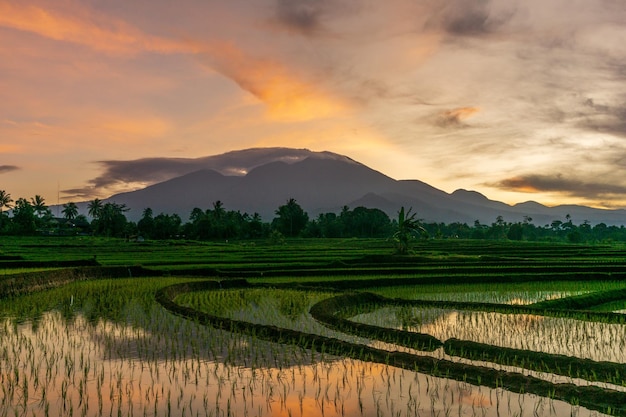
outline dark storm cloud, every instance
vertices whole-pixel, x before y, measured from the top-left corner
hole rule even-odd
[[[2,174],[18,170],[20,169],[19,167],[12,165],[0,165],[0,174]]]
[[[324,0],[276,0],[276,20],[287,30],[305,35],[312,35],[318,33],[322,28],[322,17],[324,10]]]
[[[612,182],[589,181],[573,178],[566,177],[561,174],[549,175],[531,174],[508,178],[500,181],[494,184],[487,184],[497,188],[508,191],[523,192],[555,192],[564,194],[573,197],[592,199],[603,198],[609,199],[614,198],[623,198],[626,194],[626,186]]]

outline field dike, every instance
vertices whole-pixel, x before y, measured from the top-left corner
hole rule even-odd
[[[264,285],[253,285],[242,279],[221,281],[206,281],[178,284],[160,289],[156,294],[156,301],[172,313],[204,325],[226,330],[243,333],[268,341],[295,345],[318,352],[389,365],[439,377],[448,378],[493,388],[502,388],[519,393],[530,393],[563,401],[613,415],[626,416],[626,393],[595,386],[580,386],[569,383],[554,383],[519,373],[500,370],[396,351],[388,351],[327,337],[266,325],[257,324],[215,316],[175,303],[175,297],[186,292],[235,288],[268,287]],[[378,305],[385,302],[384,297],[364,293],[340,295],[323,301],[310,308],[313,317],[334,328],[397,344],[414,343],[413,337],[424,346],[430,346],[442,342],[428,338],[422,339],[423,335],[411,336],[405,332],[348,322],[347,318],[355,311],[363,311],[363,305]],[[455,344],[455,349],[463,348],[463,344]],[[393,303],[398,300],[388,300]]]
[[[110,278],[125,278],[132,277],[153,276],[158,275],[154,272],[139,266],[114,266],[110,267],[100,266],[84,266],[82,267],[67,268],[44,271],[15,274],[8,275],[0,278],[0,299],[13,297],[37,291],[58,287],[72,282],[97,279]]]

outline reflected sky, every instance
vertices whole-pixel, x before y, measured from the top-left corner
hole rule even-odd
[[[535,412],[543,416],[574,415],[585,416],[598,414],[560,402],[531,395],[522,395],[429,376],[380,364],[320,355],[303,349],[266,342],[197,325],[155,310],[151,327],[141,327],[102,320],[94,324],[79,314],[70,322],[57,312],[44,313],[35,329],[29,322],[17,325],[6,319],[0,327],[0,378],[3,388],[0,398],[0,415],[26,414],[35,416],[56,415],[148,415],[327,416],[430,415],[472,416],[531,415]]]
[[[559,318],[525,314],[508,314],[488,312],[433,309],[414,307],[384,307],[373,312],[352,317],[354,321],[381,326],[429,334],[443,341],[453,338],[504,347],[571,356],[599,361],[606,361],[622,363],[626,362],[626,325],[582,321],[566,318]]]

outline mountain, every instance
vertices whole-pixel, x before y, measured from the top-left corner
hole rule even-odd
[[[470,224],[477,220],[484,224],[491,224],[499,216],[510,222],[522,221],[525,216],[532,218],[535,224],[544,225],[556,220],[564,221],[568,213],[576,224],[586,220],[593,224],[603,222],[609,225],[626,223],[626,210],[604,210],[572,205],[549,207],[533,202],[511,205],[491,200],[476,191],[457,190],[450,194],[417,180],[395,180],[348,157],[328,152],[313,152],[308,150],[283,148],[264,148],[239,151],[195,160],[193,167],[198,169],[136,191],[118,194],[106,199],[129,207],[128,217],[133,220],[140,219],[143,209],[150,207],[155,215],[160,213],[179,214],[185,222],[194,208],[208,209],[219,199],[226,209],[259,214],[267,221],[271,221],[278,207],[292,197],[314,218],[322,212],[339,212],[343,206],[379,208],[394,218],[400,207],[411,207],[425,222],[464,222]]]

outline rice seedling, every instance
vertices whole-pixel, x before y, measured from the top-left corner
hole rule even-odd
[[[498,246],[459,242],[418,243],[423,255],[398,260],[383,254],[386,244],[376,241],[290,242],[288,247],[197,242],[148,243],[144,245],[88,239],[68,239],[62,247],[33,239],[17,244],[1,244],[8,257],[21,252],[25,262],[86,261],[84,253],[96,253],[98,262],[110,268],[67,271],[21,271],[5,268],[4,288],[19,288],[0,304],[0,415],[72,415],[301,416],[417,416],[579,415],[626,414],[617,399],[623,394],[594,386],[580,388],[586,393],[579,401],[577,385],[542,381],[520,374],[456,363],[441,351],[417,353],[422,345],[411,345],[406,331],[425,333],[442,342],[454,337],[486,344],[503,353],[506,348],[537,352],[562,353],[623,364],[624,325],[613,319],[605,323],[577,320],[567,315],[550,317],[528,311],[521,314],[499,311],[466,310],[451,307],[359,305],[337,317],[363,323],[358,334],[354,334],[355,324],[330,328],[308,312],[341,290],[378,287],[385,296],[484,303],[531,304],[541,300],[624,288],[617,273],[623,265],[611,260],[617,249],[609,247],[579,248],[553,245],[503,244]],[[161,288],[182,282],[188,288],[175,298],[175,315],[162,308]],[[198,279],[186,276],[253,277],[258,286],[227,279],[199,292]],[[483,284],[458,285],[450,291],[422,284],[443,281],[458,283],[464,279]],[[545,388],[533,391],[532,386],[509,389],[515,377]],[[381,288],[383,283],[408,283],[424,296],[409,293],[409,287]],[[577,375],[577,369],[561,367],[562,373],[592,380],[601,374]],[[537,282],[549,275],[569,281],[545,285]],[[575,280],[595,268],[594,284]],[[612,384],[620,384],[621,373],[616,373]],[[530,282],[523,284],[503,284],[508,280]],[[545,373],[556,372],[557,363]],[[470,294],[461,298],[451,292]],[[372,323],[387,329],[373,329]]]

